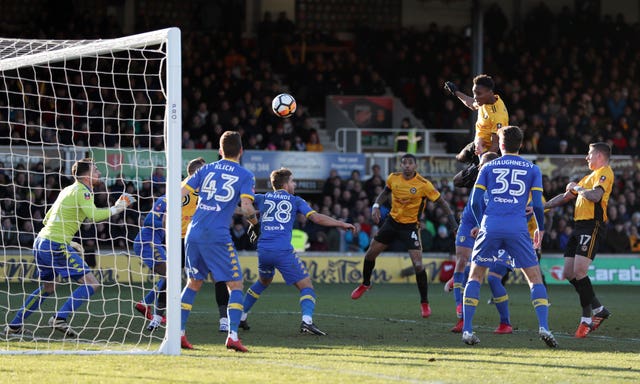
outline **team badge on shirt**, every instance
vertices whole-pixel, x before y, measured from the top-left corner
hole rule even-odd
[[[600,183],[604,182],[606,180],[606,176],[604,175],[602,175],[599,180]]]
[[[85,200],[90,200],[91,198],[91,193],[89,192],[84,192],[84,196],[83,194]]]
[[[417,191],[418,190],[414,187],[413,186],[410,190],[411,195],[412,194],[415,194]]]

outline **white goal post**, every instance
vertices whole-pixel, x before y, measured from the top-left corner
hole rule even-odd
[[[91,268],[103,286],[69,317],[69,325],[80,334],[75,339],[56,331],[47,323],[78,285],[74,282],[56,280],[56,293],[49,296],[24,321],[23,327],[34,334],[9,335],[5,331],[0,339],[0,354],[36,353],[95,354],[158,353],[180,355],[181,225],[181,201],[180,186],[184,168],[181,152],[182,116],[181,32],[177,27],[114,39],[96,40],[33,40],[0,38],[0,194],[2,249],[0,256],[0,325],[3,330],[20,310],[28,296],[39,286],[31,246],[40,229],[44,212],[50,208],[60,190],[71,182],[70,167],[75,161],[85,157],[92,157],[101,171],[105,184],[94,189],[97,206],[110,206],[120,192],[133,190],[138,201],[125,212],[101,223],[85,222],[76,237],[85,246],[85,255],[95,254],[96,266]],[[161,194],[166,194],[167,302],[166,325],[152,332],[146,331],[147,319],[134,309],[137,302],[154,287],[154,275],[134,253],[132,242],[152,202]]]

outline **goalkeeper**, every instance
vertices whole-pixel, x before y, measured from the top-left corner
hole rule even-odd
[[[101,173],[90,157],[77,161],[72,167],[72,174],[76,180],[73,184],[63,189],[46,215],[43,222],[44,226],[36,238],[33,248],[34,257],[41,285],[27,297],[23,306],[5,328],[5,335],[24,335],[28,336],[32,333],[24,328],[24,320],[37,310],[43,301],[55,291],[55,277],[77,281],[80,285],[48,322],[49,326],[69,337],[75,338],[79,335],[69,326],[68,319],[99,288],[100,284],[83,259],[83,251],[81,245],[72,241],[83,221],[88,218],[96,222],[106,220],[111,216],[122,212],[136,199],[124,192],[111,208],[97,208],[94,203],[93,187],[100,182]]]

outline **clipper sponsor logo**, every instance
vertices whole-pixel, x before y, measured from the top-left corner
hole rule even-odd
[[[495,196],[497,197],[494,197],[493,201],[498,203],[517,204],[519,203],[519,201],[516,197],[508,198],[504,198],[499,196]]]
[[[213,211],[218,212],[216,211],[221,211],[222,209],[220,205],[216,203],[216,205],[214,206],[204,204],[200,204],[198,208],[206,211]]]

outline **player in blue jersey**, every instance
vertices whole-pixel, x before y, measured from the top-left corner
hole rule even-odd
[[[539,324],[539,337],[551,348],[557,347],[557,342],[549,330],[548,323],[548,298],[546,289],[542,282],[541,272],[534,248],[539,246],[542,238],[544,223],[542,196],[542,179],[540,169],[532,163],[520,157],[518,153],[522,143],[523,135],[521,129],[515,126],[507,126],[498,130],[499,144],[503,156],[488,163],[482,167],[471,195],[472,208],[479,230],[475,229],[472,233],[477,233],[472,254],[472,262],[469,280],[464,291],[463,306],[464,325],[462,339],[464,343],[471,345],[479,343],[479,339],[473,331],[473,317],[479,301],[480,286],[487,269],[493,262],[500,249],[504,249],[514,259],[515,267],[522,268],[531,288],[531,298]],[[535,232],[533,246],[527,227],[526,207],[531,193],[531,203],[539,228]],[[485,195],[487,200],[486,207],[484,203]]]
[[[165,243],[166,211],[167,207],[166,200],[166,196],[162,195],[156,200],[151,211],[145,217],[142,227],[134,240],[134,251],[136,255],[140,256],[145,265],[155,273],[158,277],[158,283],[155,288],[155,309],[147,329],[149,332],[154,330],[162,323],[166,305],[166,250]]]
[[[181,346],[187,349],[193,348],[186,338],[185,328],[196,295],[210,272],[214,280],[226,282],[230,294],[227,312],[229,321],[228,337],[225,344],[227,348],[242,352],[247,352],[238,337],[238,328],[243,309],[243,278],[238,256],[232,240],[229,227],[236,207],[240,204],[242,213],[253,226],[257,224],[256,212],[253,206],[255,182],[254,174],[240,165],[239,161],[243,152],[241,137],[237,131],[226,131],[219,140],[221,160],[201,166],[188,180],[182,189],[183,197],[198,190],[199,202],[185,237],[187,284],[182,293],[181,302],[181,327],[182,331]]]
[[[259,234],[253,233],[252,239],[258,237],[257,244],[259,279],[247,291],[244,301],[244,311],[242,319],[245,323],[248,313],[263,292],[272,282],[276,269],[280,272],[287,284],[296,286],[300,292],[300,297],[299,301],[302,314],[302,322],[300,326],[300,332],[318,335],[327,335],[313,323],[313,315],[315,307],[316,295],[306,267],[296,254],[291,243],[293,226],[299,213],[318,225],[337,227],[347,230],[355,231],[355,227],[351,224],[337,220],[313,210],[304,199],[294,195],[296,184],[289,169],[282,168],[272,172],[269,177],[274,191],[256,195],[255,202],[260,214],[260,227]]]
[[[462,318],[462,292],[466,283],[467,266],[473,247],[475,239],[471,232],[476,225],[475,218],[473,214],[470,199],[464,209],[461,217],[460,226],[456,238],[456,266],[453,279],[453,288],[456,305],[456,314],[459,319],[455,326],[451,328],[451,332],[462,333],[464,322]],[[494,261],[489,267],[489,272],[487,278],[500,318],[500,324],[493,332],[497,334],[509,334],[513,332],[510,320],[508,305],[508,295],[501,279],[512,269],[512,258],[501,249],[497,253]],[[481,157],[478,166],[478,171],[485,163],[498,158],[498,154],[494,152],[485,152]],[[476,140],[476,154],[480,155],[484,147],[482,143]]]
[[[80,284],[53,317],[47,322],[51,327],[69,337],[77,337],[78,333],[71,328],[67,321],[68,317],[93,295],[100,285],[97,279],[83,259],[81,245],[71,241],[86,218],[95,222],[102,221],[122,212],[136,200],[130,195],[124,192],[111,208],[97,208],[94,203],[93,187],[99,183],[101,174],[91,158],[85,158],[73,164],[71,171],[76,181],[62,190],[43,220],[44,226],[34,242],[33,253],[41,285],[28,296],[23,306],[5,328],[5,336],[17,336],[26,335],[30,332],[23,327],[24,320],[37,310],[45,299],[55,292],[55,276],[76,281]]]
[[[149,259],[155,254],[165,263],[166,259],[164,256],[166,249],[164,243],[160,241],[155,243],[149,241],[152,235],[153,227],[150,223],[154,220],[157,221],[155,227],[158,231],[162,231],[161,236],[164,240],[164,227],[160,227],[161,222],[166,210],[166,200],[162,206],[153,206],[162,210],[150,213],[151,216],[147,216],[145,224],[146,229],[144,236],[148,238],[142,242],[136,241],[138,248],[135,252],[139,256]],[[154,311],[150,304],[155,303],[159,293],[165,289],[166,280],[164,271],[157,280],[155,287],[146,294],[143,299],[135,304],[135,309],[142,314],[153,323],[154,315]],[[189,224],[197,206],[198,198],[198,193],[195,191],[182,198],[182,268],[184,268],[186,255],[184,243],[184,239]],[[229,299],[229,294],[225,282],[216,281],[215,286],[216,301],[218,305],[219,317],[220,315],[219,328],[220,332],[228,332],[227,306]],[[187,166],[188,177],[183,180],[182,185],[186,184],[187,179],[198,169],[206,163],[205,158],[200,157],[190,160]],[[152,268],[151,264],[146,264],[156,273],[155,268],[166,269],[166,266],[159,264]],[[163,315],[160,320],[160,324],[166,322]],[[158,325],[150,326],[150,330],[154,329]],[[142,231],[138,235],[138,237],[142,236]],[[160,235],[153,237],[158,239]],[[162,300],[166,300],[166,295]],[[156,262],[160,261],[156,258]]]

